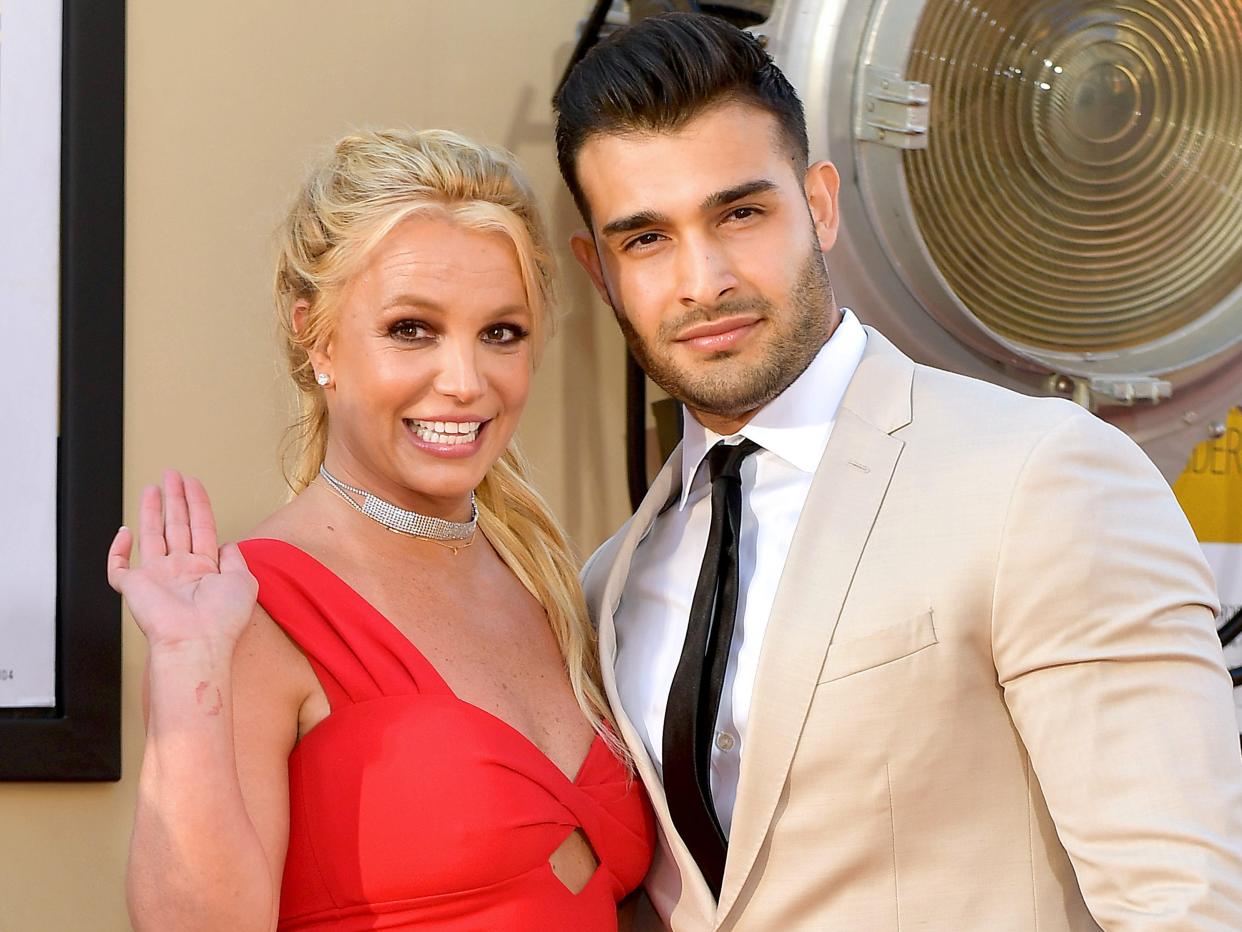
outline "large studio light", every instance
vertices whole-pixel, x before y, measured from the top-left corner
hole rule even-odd
[[[1131,432],[1171,480],[1182,471],[1195,444],[1222,431],[1228,409],[1242,400],[1242,96],[1242,10],[1234,0],[1127,0],[1123,2],[1067,2],[1063,0],[775,0],[762,6],[763,21],[754,27],[804,97],[814,157],[833,159],[842,173],[843,235],[828,262],[839,297],[918,359],[1034,393],[1070,396]]]

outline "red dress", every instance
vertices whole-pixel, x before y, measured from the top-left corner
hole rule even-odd
[[[640,786],[598,736],[572,781],[522,733],[493,715],[456,697],[430,663],[398,629],[342,580],[306,553],[280,540],[250,540],[239,546],[259,585],[259,602],[307,656],[331,704],[331,713],[296,745],[289,758],[290,832],[281,893],[279,930],[537,930],[616,930],[616,903],[639,884],[649,864],[654,840],[653,818]],[[576,829],[581,829],[601,862],[585,888],[575,895],[553,874],[548,857]]]

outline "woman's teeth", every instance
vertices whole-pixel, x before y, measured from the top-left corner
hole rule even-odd
[[[482,422],[452,422],[409,420],[409,424],[418,438],[426,442],[444,445],[454,445],[467,444],[475,440]]]

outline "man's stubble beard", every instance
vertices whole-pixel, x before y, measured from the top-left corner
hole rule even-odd
[[[630,350],[649,378],[674,398],[694,410],[720,417],[735,418],[765,405],[788,388],[807,367],[830,336],[835,303],[822,252],[814,247],[806,258],[798,278],[788,296],[788,307],[779,310],[767,299],[753,298],[723,302],[713,307],[698,307],[660,326],[655,348],[644,342],[625,315],[614,306],[614,312]],[[688,326],[750,311],[762,315],[765,328],[776,328],[767,336],[761,359],[743,368],[727,366],[732,353],[727,350],[706,358],[697,372],[680,366],[660,351]]]

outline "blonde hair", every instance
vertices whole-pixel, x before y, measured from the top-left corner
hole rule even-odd
[[[444,130],[388,131],[347,135],[312,173],[299,193],[280,232],[274,297],[289,372],[297,390],[300,415],[292,430],[286,477],[295,495],[313,481],[326,454],[328,415],[323,392],[316,383],[308,351],[323,344],[331,334],[337,297],[370,252],[401,220],[426,214],[450,219],[468,229],[502,232],[513,242],[533,317],[532,336],[536,356],[553,328],[555,264],[532,192],[511,155]],[[566,535],[528,478],[525,462],[513,443],[490,468],[476,491],[480,529],[515,576],[541,602],[564,659],[573,691],[585,716],[616,751],[622,750],[611,728],[610,712],[601,687],[595,637]],[[299,327],[294,326],[294,311],[303,301],[306,307]]]

